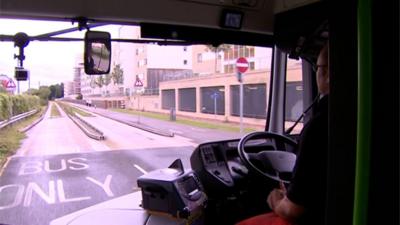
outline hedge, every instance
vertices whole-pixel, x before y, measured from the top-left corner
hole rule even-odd
[[[30,95],[11,95],[0,93],[0,120],[4,120],[8,119],[13,116],[36,109],[40,107],[40,101],[39,97]]]

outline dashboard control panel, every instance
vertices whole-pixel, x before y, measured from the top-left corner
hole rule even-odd
[[[188,218],[197,212],[202,210],[206,204],[207,198],[202,185],[196,174],[191,170],[184,171],[184,169],[170,168],[161,169],[153,171],[138,178],[137,182],[142,191],[142,207],[151,213],[164,214],[178,218]]]

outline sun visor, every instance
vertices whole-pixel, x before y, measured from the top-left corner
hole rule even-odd
[[[283,12],[275,15],[274,36],[276,45],[284,52],[288,53],[289,57],[295,59],[302,58],[312,63],[316,61],[319,52],[322,47],[328,38],[328,11],[326,5],[328,5],[324,1]]]
[[[220,29],[209,28],[191,27],[187,26],[175,25],[157,24],[145,23],[141,23],[141,38],[149,38],[171,40],[182,40],[194,44],[212,44],[217,46],[220,44],[229,44],[248,45],[268,47],[273,47],[273,39],[272,35],[256,33],[245,32],[237,30],[218,28]]]

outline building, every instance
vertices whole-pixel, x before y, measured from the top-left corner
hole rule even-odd
[[[74,84],[74,94],[76,95],[80,95],[81,93],[81,74],[83,69],[81,65],[78,65],[72,69],[74,69],[74,76],[73,80]]]
[[[272,50],[268,48],[245,46],[225,46],[224,51],[210,51],[209,46],[199,45],[197,46],[192,46],[192,74],[185,76],[176,76],[170,79],[165,79],[170,76],[164,72],[163,79],[159,83],[159,95],[142,95],[136,99],[133,99],[132,108],[137,110],[158,112],[163,113],[170,113],[171,108],[175,110],[177,115],[196,118],[217,120],[227,122],[240,122],[239,113],[239,83],[237,78],[236,65],[237,58],[242,57],[246,57],[249,63],[249,67],[243,78],[244,88],[244,123],[265,126],[265,120],[267,111],[270,80]],[[300,61],[289,60],[287,73],[288,79],[288,94],[293,95],[292,101],[287,107],[291,108],[294,113],[286,115],[289,122],[295,120],[302,110],[301,93],[301,65]]]
[[[203,45],[183,46],[161,46],[149,44],[113,43],[112,48],[111,74],[99,76],[90,76],[82,74],[80,81],[82,95],[85,100],[91,100],[101,107],[126,107],[138,110],[165,113],[170,113],[171,108],[175,110],[177,115],[199,118],[233,122],[239,122],[239,83],[237,78],[236,65],[237,58],[244,57],[249,61],[249,67],[244,76],[244,123],[257,125],[264,124],[267,111],[270,80],[272,49],[250,46],[222,45],[218,48]],[[301,65],[297,62],[289,61],[288,80],[292,83],[288,84],[289,95],[298,96],[301,90]],[[120,26],[113,31],[112,36],[116,35],[119,38],[140,38],[140,27]],[[289,104],[296,105],[293,109],[293,113],[285,116],[292,119],[297,112],[301,111],[302,107],[299,108],[301,98],[297,97]]]
[[[131,99],[135,99],[136,95],[144,92],[148,95],[159,95],[159,83],[166,80],[191,77],[193,75],[192,66],[192,56],[191,47],[177,46],[162,46],[147,44],[117,43],[112,43],[112,56],[111,71],[109,75],[95,76],[91,76],[83,74],[81,78],[81,86],[83,98],[99,102],[99,105],[106,107],[120,107],[126,103],[132,106]],[[120,26],[111,32],[113,37],[115,34],[119,38],[140,38],[140,27]],[[139,82],[141,86],[135,85]]]

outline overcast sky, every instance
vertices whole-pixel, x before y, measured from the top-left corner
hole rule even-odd
[[[24,67],[30,71],[31,80],[30,82],[31,88],[38,88],[39,81],[41,85],[49,85],[72,80],[73,76],[73,68],[78,57],[83,57],[83,42],[45,42],[33,41],[25,49],[25,54]],[[19,32],[24,32],[31,36],[52,32],[77,26],[67,22],[34,21],[24,20],[18,20],[0,19],[0,35],[13,35]],[[14,69],[18,61],[14,58],[14,54],[18,53],[18,48],[14,46],[14,42],[0,42],[0,74],[4,74],[10,77],[14,78]],[[84,37],[84,31],[80,32],[75,32],[68,34],[62,35],[62,37]],[[117,26],[105,26],[97,29],[106,30],[112,33],[112,38]],[[28,81],[20,81],[21,92],[27,90],[28,86]]]

